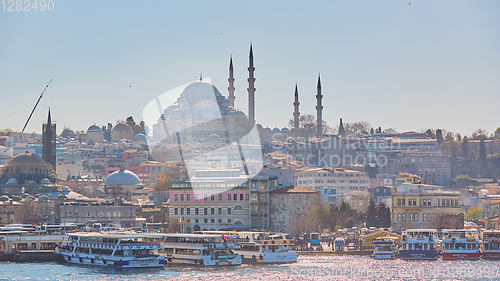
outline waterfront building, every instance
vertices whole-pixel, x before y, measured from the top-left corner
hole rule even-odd
[[[319,192],[306,188],[298,186],[290,186],[270,191],[270,231],[285,233],[290,233],[290,226],[294,217],[299,214],[304,214],[313,206],[318,202],[319,196]]]
[[[358,210],[363,212],[367,210],[370,200],[370,192],[366,190],[350,190],[352,191],[347,191],[342,194],[342,200],[349,204],[351,208]]]
[[[418,229],[443,228],[447,227],[452,228],[463,228],[463,216],[461,206],[461,197],[459,191],[446,190],[441,186],[421,184],[411,184],[405,183],[394,187],[392,195],[392,225],[398,232],[402,229]]]
[[[112,224],[124,227],[130,227],[135,226],[136,214],[136,208],[133,204],[126,202],[118,202],[99,200],[100,201],[90,200],[81,200],[77,201],[70,201],[62,202],[58,205],[59,221],[62,224],[76,224],[87,225],[95,223],[100,223],[104,225],[108,225]]]

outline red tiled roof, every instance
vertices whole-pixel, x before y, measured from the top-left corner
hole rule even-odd
[[[316,193],[318,192],[307,188],[306,188],[298,186],[288,186],[290,187],[285,187],[269,192],[274,194],[285,193]]]

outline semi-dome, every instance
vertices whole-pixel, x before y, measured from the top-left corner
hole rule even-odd
[[[48,179],[46,178],[43,178],[40,182],[40,184],[49,184],[52,182]]]
[[[119,123],[113,127],[112,131],[116,132],[119,131],[132,131],[131,127],[127,124],[125,123]]]
[[[135,135],[133,139],[133,141],[142,141],[147,142],[147,138],[144,134],[140,133],[136,135]]]
[[[285,127],[281,129],[281,132],[289,132],[289,129]]]
[[[206,139],[206,142],[220,142],[220,140],[221,140],[219,136],[215,134],[213,134],[209,135]]]
[[[87,130],[87,133],[92,132],[100,132],[102,131],[100,127],[99,129],[99,127],[95,125],[91,125]]]
[[[7,182],[6,184],[9,185],[17,185],[18,183],[17,179],[15,178],[10,178]]]
[[[273,130],[271,131],[276,132],[280,132],[280,129],[278,128],[273,128]]]
[[[139,177],[134,173],[128,170],[120,170],[112,173],[107,177],[106,177],[104,181],[104,185],[139,185],[142,183]]]

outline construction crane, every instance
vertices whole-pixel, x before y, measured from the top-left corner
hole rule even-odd
[[[25,129],[28,124],[37,106],[46,90],[49,86],[53,79],[51,79],[42,92],[39,97],[37,101],[28,118],[22,130],[23,133]]]

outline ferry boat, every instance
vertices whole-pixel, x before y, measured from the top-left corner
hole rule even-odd
[[[476,229],[457,229],[453,230],[443,230],[442,235],[442,250],[441,248],[443,260],[478,260],[480,257],[480,247]]]
[[[291,249],[294,244],[294,240],[290,238],[288,234],[280,233],[261,232],[243,231],[205,231],[202,233],[217,233],[234,236],[237,236],[235,243],[236,242],[240,244],[241,248],[235,250],[236,253],[241,255],[242,261],[244,263],[290,263],[297,262],[297,253]]]
[[[482,234],[482,258],[485,259],[500,259],[500,230],[484,230]]]
[[[221,234],[196,234],[174,233],[159,234],[163,236],[161,243],[164,249],[159,252],[165,257],[167,263],[193,264],[209,266],[241,265],[242,261],[241,256],[232,251],[239,248],[239,244],[232,241],[238,236],[234,236]]]
[[[386,236],[388,237],[380,237],[376,239],[373,241],[374,247],[374,249],[372,257],[376,259],[395,259],[397,252],[398,248],[397,247],[397,239],[398,238]]]
[[[436,229],[409,229],[404,232],[400,243],[399,252],[399,258],[407,260],[433,260],[437,259],[437,249],[436,245],[437,231]]]
[[[114,233],[108,232],[104,233],[90,232],[78,232],[76,233],[67,234],[61,246],[57,249],[55,253],[61,256],[65,261],[75,264],[112,267],[120,269],[131,268],[155,268],[162,267],[165,263],[165,258],[157,253],[164,247],[158,243],[151,240],[159,237],[150,234],[130,233]]]

